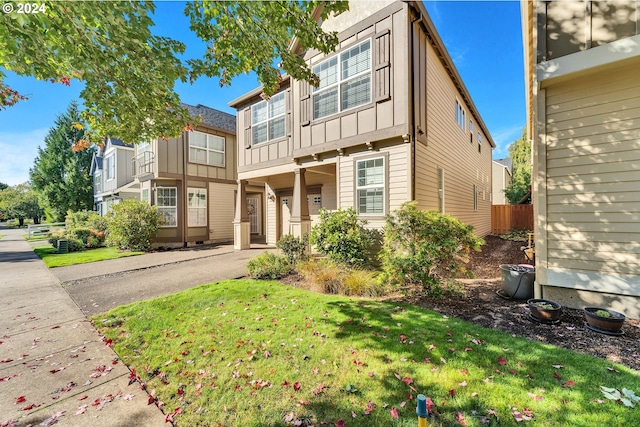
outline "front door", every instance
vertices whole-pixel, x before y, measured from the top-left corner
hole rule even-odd
[[[247,197],[247,204],[248,214],[250,222],[250,230],[251,234],[261,234],[261,223],[259,197]]]

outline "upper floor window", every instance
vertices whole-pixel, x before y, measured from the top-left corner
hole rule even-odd
[[[371,102],[371,42],[368,40],[351,48],[340,54],[318,64],[313,67],[312,71],[320,77],[320,85],[313,89],[313,118],[318,119]]]
[[[273,96],[267,101],[263,101],[252,106],[251,111],[252,139],[252,144],[254,145],[281,138],[285,136],[285,116],[286,112],[285,91]]]
[[[384,214],[385,175],[384,158],[379,158],[356,161],[357,179],[356,185],[357,201],[356,200],[358,214]]]
[[[224,167],[225,165],[225,138],[204,133],[202,132],[194,131],[189,134],[189,156],[190,162],[208,164],[208,165]]]
[[[473,142],[473,138],[474,130],[473,122],[471,119],[469,122],[470,137],[470,141],[471,143]]]
[[[479,132],[477,136],[478,144],[478,152],[481,152],[482,144],[482,136]]]
[[[100,172],[96,172],[94,178],[94,183],[95,193],[97,194],[102,192],[102,173]]]
[[[105,159],[106,180],[111,180],[115,178],[115,153],[113,153],[108,156]]]
[[[464,109],[464,108],[460,102],[456,100],[456,120],[458,124],[463,131],[465,130],[466,122],[466,113]]]

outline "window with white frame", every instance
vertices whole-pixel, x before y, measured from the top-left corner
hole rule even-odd
[[[252,143],[254,145],[285,137],[286,104],[285,99],[285,91],[273,96],[267,101],[262,101],[256,104],[251,107]]]
[[[148,204],[149,202],[149,189],[147,188],[143,189],[142,188],[141,197],[141,201],[142,201]]]
[[[214,166],[225,167],[225,138],[218,136],[196,131],[189,132],[189,161],[195,163],[200,163]]]
[[[106,180],[111,180],[115,178],[115,153],[113,153],[108,156],[105,159]]]
[[[479,132],[477,136],[478,144],[478,152],[481,152],[482,144],[482,137],[480,133]]]
[[[96,172],[94,178],[94,185],[95,193],[98,194],[102,192],[102,173],[100,172]]]
[[[188,227],[207,226],[207,216],[206,189],[200,188],[188,188]]]
[[[156,205],[158,212],[162,213],[161,224],[162,227],[177,227],[177,187],[158,187],[156,190]]]
[[[317,119],[356,107],[371,102],[371,40],[365,41],[333,57],[314,66],[311,70],[321,79],[318,87],[313,89],[313,118]]]
[[[384,157],[356,161],[357,180],[356,184],[357,202],[357,213],[363,215],[382,215],[385,211],[385,174]]]
[[[466,113],[464,109],[464,108],[460,102],[456,100],[456,121],[460,127],[463,131],[465,130],[466,122]]]
[[[469,122],[470,138],[470,142],[473,143],[473,137],[474,129],[473,122],[471,119]]]

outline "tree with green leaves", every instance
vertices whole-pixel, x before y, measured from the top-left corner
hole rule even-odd
[[[25,218],[29,218],[33,219],[34,223],[39,223],[44,212],[39,205],[38,197],[28,184],[24,183],[1,190],[0,191],[0,209],[3,213],[3,218],[14,219],[18,219],[20,226],[23,226]]]
[[[509,186],[505,190],[505,194],[510,204],[517,204],[525,195],[528,192],[531,185],[531,145],[528,140],[526,134],[526,127],[520,138],[510,144],[508,148],[509,154],[513,161],[512,178]]]
[[[5,183],[1,182],[0,183],[0,190],[3,190],[9,187],[9,185]]]
[[[91,210],[93,206],[93,183],[90,170],[94,149],[80,150],[73,150],[75,142],[84,138],[84,127],[79,125],[82,121],[77,102],[72,102],[65,113],[57,117],[55,124],[49,131],[44,140],[45,144],[44,148],[38,146],[38,153],[30,172],[31,185],[39,196],[49,221],[56,222],[64,221],[68,211],[75,212],[83,210]]]
[[[0,61],[6,69],[18,74],[68,85],[72,79],[82,80],[85,86],[81,93],[85,108],[82,115],[89,128],[79,146],[87,147],[105,135],[117,137],[130,144],[162,137],[174,137],[194,124],[174,90],[175,81],[192,82],[201,76],[220,77],[220,85],[229,85],[233,77],[254,70],[267,98],[278,89],[282,71],[297,79],[309,81],[317,85],[318,79],[297,53],[313,48],[325,53],[335,50],[338,40],[336,33],[324,33],[318,22],[348,9],[348,2],[336,0],[300,2],[296,0],[281,1],[202,1],[188,2],[184,11],[191,21],[190,29],[208,44],[201,58],[182,60],[186,45],[174,39],[152,35],[154,4],[148,1],[42,2],[38,12],[29,14],[5,13],[0,32]],[[24,96],[3,82],[4,73],[0,70],[0,110],[21,101]]]

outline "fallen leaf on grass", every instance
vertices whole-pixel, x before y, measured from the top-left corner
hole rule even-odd
[[[457,412],[456,415],[456,419],[459,424],[463,426],[467,426],[468,425],[464,416],[461,412]]]
[[[390,411],[390,416],[395,419],[398,419],[398,412],[396,408],[392,408]]]
[[[498,363],[502,365],[506,365],[507,363],[507,362],[504,358],[500,357],[498,359]]]

